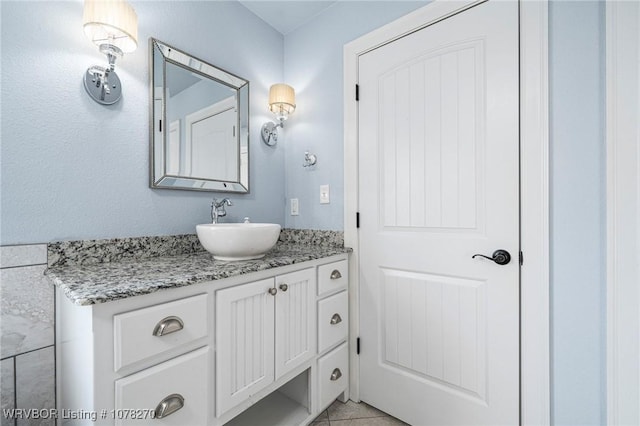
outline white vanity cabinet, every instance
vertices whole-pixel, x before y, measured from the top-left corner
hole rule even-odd
[[[260,281],[220,290],[216,294],[216,343],[217,351],[216,376],[216,416],[220,416],[250,396],[255,394],[286,374],[316,356],[315,323],[315,268],[308,268],[303,270]]]
[[[115,425],[174,425],[193,426],[308,424],[337,397],[348,398],[348,331],[347,288],[348,280],[347,253],[329,257],[156,292],[88,306],[75,305],[58,289],[56,328],[57,396],[59,413],[72,414],[66,417],[59,415],[58,424]],[[79,410],[96,414],[96,422],[88,415],[83,418],[74,418]]]

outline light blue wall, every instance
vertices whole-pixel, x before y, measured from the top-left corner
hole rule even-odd
[[[82,33],[82,1],[9,2],[1,1],[1,197],[0,244],[37,243],[62,240],[193,233],[195,224],[209,221],[209,200],[217,194],[169,190],[153,190],[148,187],[148,90],[148,37],[155,37],[249,80],[251,84],[251,195],[229,194],[236,205],[228,209],[231,221],[250,216],[252,220],[284,223],[284,151],[269,149],[259,141],[260,123],[271,118],[265,108],[269,84],[283,79],[283,37],[237,2],[131,1],[139,17],[139,45],[137,50],[118,61],[116,67],[124,88],[123,100],[110,108],[97,104],[86,95],[82,83],[83,72],[92,64],[103,64],[106,60]]]
[[[605,177],[604,134],[604,2],[553,1],[550,5],[550,114],[551,172],[551,257],[552,363],[552,414],[555,425],[606,425],[605,409],[605,288],[604,284],[605,256],[604,228],[605,208],[604,181]]]
[[[426,1],[347,1],[336,3],[313,20],[285,36],[285,64],[284,69],[285,81],[296,89],[297,108],[286,124],[285,133],[286,194],[287,198],[299,198],[300,216],[290,216],[288,206],[285,213],[286,227],[343,230],[344,189],[343,166],[343,45],[426,4]],[[331,204],[319,204],[319,186],[329,183],[331,194]],[[317,155],[318,161],[316,166],[309,168],[302,167],[306,149]]]

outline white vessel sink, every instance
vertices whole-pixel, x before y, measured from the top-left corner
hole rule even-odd
[[[214,259],[230,261],[257,259],[262,258],[277,242],[281,228],[280,224],[262,223],[213,223],[211,224],[201,224],[196,226],[197,235],[201,243],[206,250],[214,255]]]

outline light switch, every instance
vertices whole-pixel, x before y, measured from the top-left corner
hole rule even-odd
[[[293,198],[291,199],[290,200],[290,215],[295,216],[299,215],[299,201],[297,198]]]
[[[330,202],[330,189],[329,185],[321,185],[320,188],[320,204],[329,204]]]

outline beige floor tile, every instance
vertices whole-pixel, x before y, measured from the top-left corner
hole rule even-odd
[[[333,424],[335,420],[344,420],[364,418],[371,418],[388,416],[387,414],[376,409],[364,403],[356,403],[350,400],[346,404],[336,400],[328,409],[328,413],[329,421]]]
[[[325,410],[315,419],[313,421],[310,425],[311,426],[328,426],[329,424],[329,419],[327,410]]]
[[[331,420],[330,426],[407,426],[407,424],[395,418],[388,416],[383,417],[363,418],[344,420]]]

